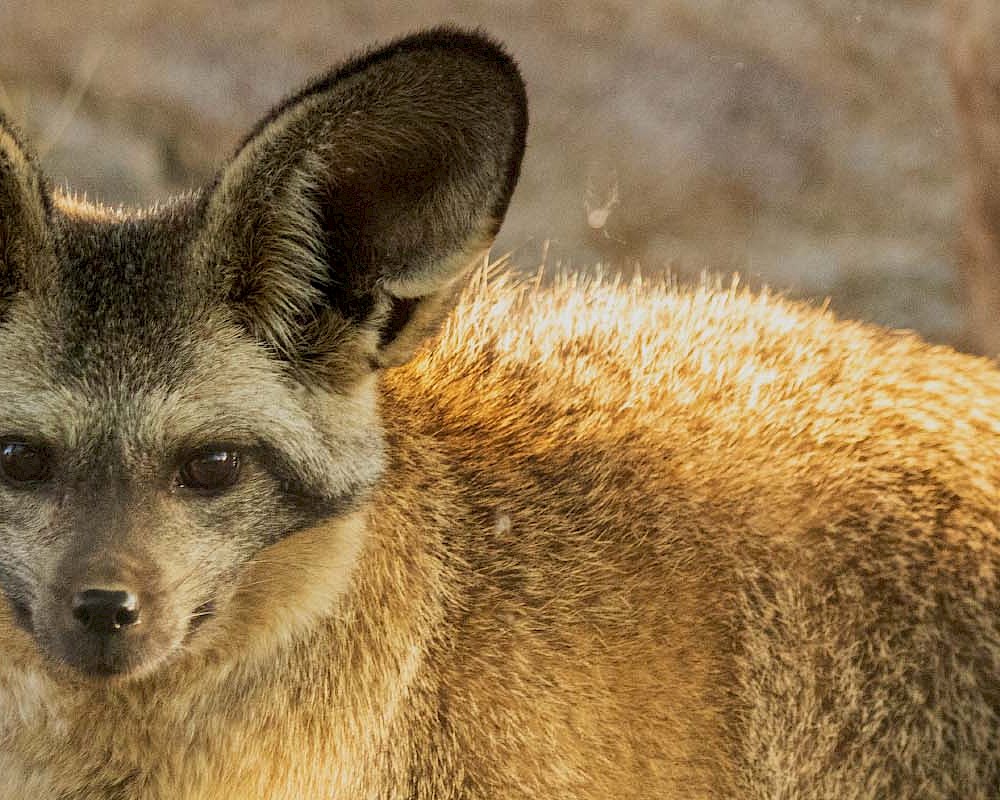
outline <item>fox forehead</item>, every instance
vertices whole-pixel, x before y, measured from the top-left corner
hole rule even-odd
[[[117,442],[119,459],[139,459],[209,442],[297,447],[304,454],[315,452],[317,405],[358,405],[356,396],[310,400],[307,391],[283,374],[279,363],[242,331],[223,303],[212,297],[211,286],[199,279],[200,265],[186,253],[197,224],[193,196],[161,211],[134,216],[74,212],[54,214],[52,256],[42,290],[16,295],[4,313],[0,338],[0,435],[30,437],[67,451],[92,452]],[[357,409],[344,409],[343,414],[357,414]]]
[[[145,449],[157,451],[170,450],[170,444],[210,440],[242,443],[254,438],[282,438],[310,422],[297,403],[293,392],[264,370],[254,369],[253,365],[225,363],[210,360],[210,354],[221,348],[204,348],[204,355],[192,357],[187,382],[169,385],[152,380],[139,388],[135,379],[120,384],[60,376],[37,366],[29,374],[9,375],[0,388],[0,431],[21,433],[69,449],[84,449],[94,439],[120,438],[130,440]],[[261,410],[281,409],[278,415],[261,416]]]
[[[174,388],[195,375],[199,348],[204,350],[213,318],[194,282],[197,272],[186,268],[185,248],[194,215],[172,209],[162,214],[86,216],[53,212],[47,245],[32,255],[33,285],[16,293],[4,309],[0,333],[5,345],[0,352],[7,400],[21,399],[41,410],[52,404],[36,402],[45,391],[66,400],[74,394],[106,409],[111,398]]]
[[[83,378],[98,382],[139,380],[139,385],[147,384],[152,373],[161,384],[179,380],[188,370],[192,338],[204,337],[206,316],[212,295],[188,252],[198,220],[196,197],[188,196],[155,211],[132,215],[123,213],[103,218],[58,210],[52,217],[51,262],[41,268],[51,273],[34,294],[42,303],[42,323],[47,323],[52,360],[62,376]]]

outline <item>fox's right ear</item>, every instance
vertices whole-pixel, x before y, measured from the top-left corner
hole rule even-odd
[[[46,247],[51,204],[51,196],[43,176],[30,153],[22,143],[13,126],[0,113],[0,296],[8,297],[31,282],[38,258]]]
[[[221,280],[227,301],[248,331],[303,375],[325,382],[355,368],[392,366],[406,360],[422,339],[432,332],[450,305],[450,292],[464,272],[484,258],[507,209],[524,150],[527,118],[524,86],[514,62],[498,44],[478,33],[442,28],[407,37],[353,59],[290,98],[257,126],[205,195],[204,224],[195,259]]]

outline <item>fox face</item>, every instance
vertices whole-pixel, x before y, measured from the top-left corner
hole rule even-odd
[[[176,649],[222,605],[238,579],[240,566],[270,544],[324,518],[348,512],[379,472],[381,449],[369,380],[358,379],[338,393],[300,390],[263,348],[241,336],[237,322],[205,306],[193,316],[166,306],[153,310],[155,290],[143,288],[144,312],[129,311],[126,293],[114,300],[96,295],[81,305],[82,296],[16,301],[0,337],[6,375],[0,459],[4,588],[21,623],[32,632],[45,652],[86,672],[131,672]],[[62,248],[69,277],[95,269],[126,270],[132,258],[163,273],[184,269],[183,259],[158,257],[150,245],[123,257],[105,247],[86,254],[74,252],[71,235]],[[163,234],[150,222],[151,239]],[[159,252],[184,249],[181,241]],[[63,283],[68,294],[81,290]]]
[[[234,625],[239,595],[250,590],[254,570],[281,541],[322,524],[342,525],[341,553],[329,596],[341,591],[361,542],[346,522],[382,473],[385,449],[378,417],[378,371],[403,361],[440,320],[460,275],[483,257],[499,227],[517,177],[527,125],[523,84],[510,58],[484,37],[442,29],[411,37],[350,62],[296,94],[259,123],[210,186],[155,209],[132,213],[91,208],[52,191],[17,133],[0,119],[0,375],[0,583],[12,616],[55,670],[74,676],[131,678],[150,673],[179,653],[211,641],[215,629]]]

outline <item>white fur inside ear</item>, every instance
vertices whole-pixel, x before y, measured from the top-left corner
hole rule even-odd
[[[493,236],[482,232],[469,241],[466,246],[448,258],[419,270],[412,269],[402,276],[383,279],[381,285],[391,296],[402,299],[412,299],[423,298],[446,289],[478,263],[487,264]]]
[[[284,179],[280,187],[271,189],[275,199],[261,211],[248,246],[239,253],[245,260],[234,274],[238,274],[238,299],[248,321],[283,354],[290,355],[297,350],[300,320],[323,298],[317,287],[325,283],[328,267],[325,258],[322,228],[310,198],[318,189],[326,169],[318,153],[308,151],[298,156],[298,163],[286,165]],[[237,205],[253,162],[254,150],[247,148],[220,186],[218,207],[213,206],[210,218],[217,224],[227,224],[227,205]]]

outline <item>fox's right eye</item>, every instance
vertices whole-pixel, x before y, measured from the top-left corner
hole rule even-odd
[[[19,486],[37,483],[47,480],[51,474],[50,455],[44,448],[23,442],[15,441],[0,442],[0,475],[10,483]]]
[[[235,450],[218,449],[218,450],[207,449],[195,453],[181,468],[178,474],[180,485],[210,493],[220,492],[232,486],[239,477],[240,467],[239,453]]]

